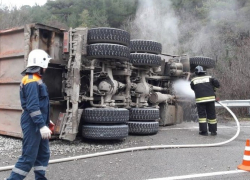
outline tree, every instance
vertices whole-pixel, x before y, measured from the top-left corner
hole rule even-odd
[[[125,20],[132,15],[134,15],[135,14],[138,3],[138,0],[106,0],[105,6],[107,9],[107,20],[111,27],[120,27]]]
[[[56,15],[60,15],[62,22],[63,22],[67,23],[68,21],[69,16],[72,14],[73,14],[74,10],[75,1],[73,0],[59,0],[55,1],[48,1],[46,4],[46,5],[51,12],[52,14]]]
[[[29,6],[22,6],[19,10],[17,7],[13,7],[10,9],[6,7],[0,11],[0,25],[1,29],[6,29],[6,28],[22,26],[25,24],[29,23],[33,20],[32,19],[29,15],[29,14],[31,7]]]

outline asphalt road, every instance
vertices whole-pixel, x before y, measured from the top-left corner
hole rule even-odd
[[[96,157],[54,164],[49,165],[46,175],[49,180],[142,180],[151,179],[155,180],[160,179],[201,179],[208,180],[212,179],[231,180],[250,180],[250,172],[242,171],[237,171],[237,166],[242,163],[246,141],[250,136],[250,121],[240,121],[241,130],[239,136],[233,141],[218,147],[177,148],[157,149],[136,151],[103,156]],[[172,145],[195,144],[208,144],[226,141],[235,135],[237,129],[235,121],[225,121],[218,124],[218,135],[205,137],[198,134],[198,123],[188,122],[171,126],[160,127],[158,134],[150,136],[130,136],[126,139],[122,141],[107,142],[89,141],[79,139],[73,143],[56,140],[51,142],[51,149],[55,152],[51,154],[51,159],[56,159],[76,155],[89,154],[124,148],[157,145]],[[0,154],[1,166],[12,165],[16,162],[17,158],[9,158],[3,153]],[[10,171],[2,171],[0,174],[0,180],[9,176]],[[54,147],[61,148],[63,152],[69,152],[67,153],[57,154]],[[33,180],[35,175],[31,171],[26,179]],[[86,147],[90,147],[88,151],[80,151],[79,149]],[[77,151],[70,151],[71,146]],[[21,154],[17,150],[16,154]]]

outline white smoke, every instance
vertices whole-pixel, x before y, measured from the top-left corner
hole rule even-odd
[[[215,59],[222,54],[223,54],[226,49],[223,44],[220,38],[221,36],[222,27],[228,26],[230,30],[232,35],[237,32],[242,28],[245,29],[242,25],[235,25],[238,19],[239,22],[244,22],[246,18],[242,18],[240,14],[236,14],[237,5],[237,1],[233,0],[229,0],[224,2],[222,1],[217,1],[208,5],[209,4],[203,1],[203,8],[207,6],[207,13],[205,10],[202,15],[207,17],[206,18],[200,19],[194,16],[188,12],[188,11],[180,15],[183,17],[187,17],[185,22],[183,19],[179,27],[183,37],[187,37],[185,43],[186,44],[182,44],[182,48],[190,55],[195,56],[208,56]],[[224,30],[226,35],[226,30]]]
[[[157,41],[163,45],[163,53],[175,55],[182,54],[187,54],[190,56],[207,56],[214,58],[220,55],[224,48],[221,44],[221,41],[218,36],[221,27],[220,22],[227,24],[232,28],[233,33],[237,32],[241,29],[249,29],[249,24],[244,15],[246,13],[238,14],[237,15],[235,10],[238,2],[234,0],[230,0],[223,2],[218,1],[211,3],[204,1],[203,3],[203,10],[202,15],[207,17],[202,19],[198,18],[194,13],[192,14],[188,9],[184,9],[176,14],[171,0],[139,0],[135,18],[130,27],[131,39],[140,39]],[[237,19],[239,19],[239,25],[234,25],[238,22]]]
[[[176,54],[178,50],[178,41],[179,34],[178,23],[179,21],[175,14],[170,0],[139,0],[139,3],[135,19],[132,26],[131,39],[136,39],[151,40],[156,41],[162,44],[163,49],[162,53],[172,54]]]
[[[181,79],[180,80],[176,80],[173,84],[173,88],[177,96],[178,96],[178,95],[188,99],[194,99],[195,97],[194,91],[192,90],[190,85],[190,81],[185,80]]]

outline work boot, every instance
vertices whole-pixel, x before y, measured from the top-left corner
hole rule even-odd
[[[206,131],[200,131],[199,134],[203,136],[208,136],[208,132]]]
[[[217,134],[217,132],[211,132],[211,136],[216,136]]]

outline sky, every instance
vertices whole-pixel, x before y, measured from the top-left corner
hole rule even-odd
[[[37,3],[39,5],[43,5],[48,1],[46,0],[0,0],[0,4],[2,5],[9,6],[15,6],[19,7],[23,5],[28,5],[32,6],[36,4]]]

